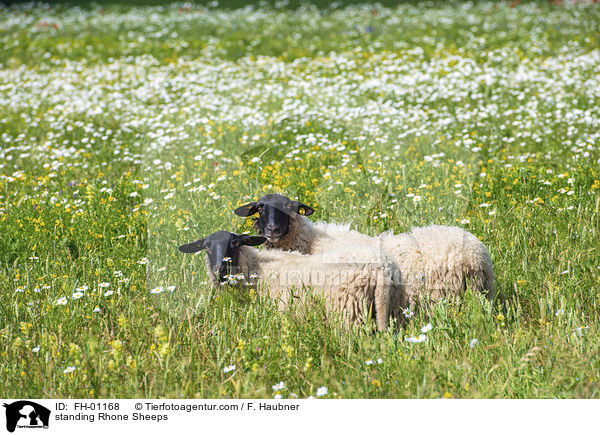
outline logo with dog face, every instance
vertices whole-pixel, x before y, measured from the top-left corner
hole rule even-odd
[[[16,428],[48,428],[50,415],[51,411],[43,406],[31,401],[23,400],[3,405],[6,409],[6,427],[9,432],[14,432]]]

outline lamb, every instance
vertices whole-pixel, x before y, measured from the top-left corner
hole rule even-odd
[[[408,298],[405,292],[400,271],[391,256],[369,246],[344,246],[315,255],[307,255],[277,250],[259,250],[251,247],[267,241],[265,237],[236,234],[224,231],[218,231],[203,239],[180,246],[179,250],[185,253],[193,253],[206,250],[205,260],[210,281],[215,286],[226,283],[255,288],[277,301],[281,310],[292,302],[292,298],[304,292],[310,287],[324,298],[327,310],[341,313],[345,320],[345,326],[363,321],[363,308],[370,310],[374,316],[378,331],[388,328],[390,315],[399,325],[405,322],[403,311],[408,305]]]
[[[313,254],[325,251],[341,245],[360,244],[378,247],[392,255],[400,268],[411,305],[414,305],[419,298],[424,297],[434,301],[449,295],[461,295],[470,282],[473,289],[483,293],[491,300],[494,296],[494,275],[491,259],[487,248],[472,234],[458,227],[434,225],[412,229],[411,233],[395,234],[390,232],[384,233],[377,237],[371,237],[350,229],[348,224],[312,223],[307,217],[315,211],[311,207],[278,194],[268,194],[259,200],[242,206],[233,211],[236,215],[245,217],[258,213],[258,217],[255,221],[255,227],[259,233],[267,238],[267,247]]]

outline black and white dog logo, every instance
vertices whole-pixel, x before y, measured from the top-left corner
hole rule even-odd
[[[6,409],[6,427],[9,432],[14,432],[16,428],[48,428],[50,415],[51,411],[43,406],[31,401],[23,400],[3,405]]]

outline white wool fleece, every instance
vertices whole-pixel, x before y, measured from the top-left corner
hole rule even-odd
[[[346,326],[362,322],[364,308],[374,311],[378,331],[388,328],[390,315],[401,325],[405,320],[403,311],[408,305],[408,298],[405,291],[400,270],[391,256],[373,247],[357,245],[340,247],[314,255],[306,255],[295,252],[287,252],[279,250],[260,250],[247,246],[240,246],[238,276],[242,284],[255,288],[278,301],[281,310],[289,305],[291,296],[302,294],[310,288],[324,299],[327,310],[341,313],[345,320]],[[215,277],[209,272],[212,282],[216,284]]]
[[[484,244],[472,234],[458,227],[434,225],[412,229],[410,233],[396,234],[386,232],[377,237],[371,237],[350,229],[348,224],[314,223],[304,216],[298,215],[290,217],[289,231],[274,244],[274,248],[289,251],[298,251],[302,253],[313,254],[339,247],[358,243],[375,247],[392,255],[399,267],[405,282],[406,291],[412,304],[419,296],[436,300],[447,295],[461,295],[469,283],[474,290],[482,292],[491,300],[494,295],[494,275],[490,255]]]

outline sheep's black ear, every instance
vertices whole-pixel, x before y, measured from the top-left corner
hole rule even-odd
[[[252,202],[245,205],[241,206],[234,210],[234,213],[239,216],[243,217],[247,217],[252,215],[258,212],[257,204],[256,202]]]
[[[293,201],[293,206],[296,210],[297,213],[306,216],[308,216],[314,213],[314,209],[311,207],[299,202],[300,201]]]
[[[259,236],[245,235],[240,235],[238,239],[239,245],[255,246],[263,244],[267,239],[266,238],[266,237]]]
[[[204,249],[204,240],[206,239],[203,239],[179,246],[179,250],[184,253],[194,253]]]

